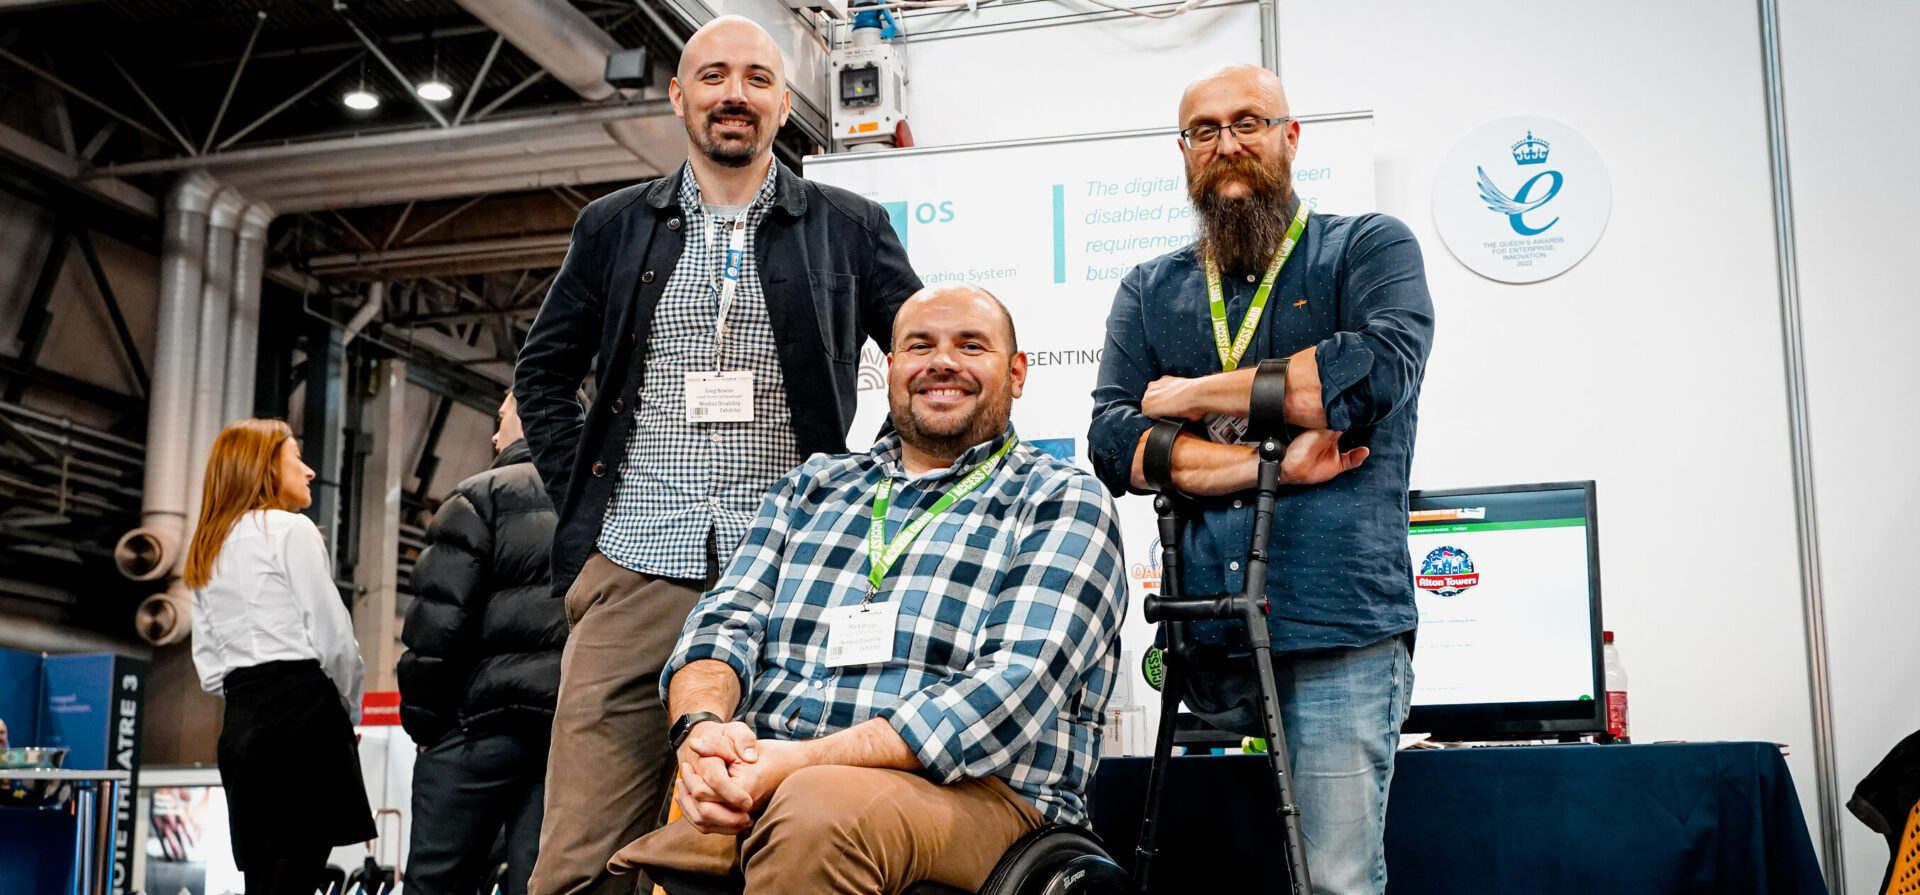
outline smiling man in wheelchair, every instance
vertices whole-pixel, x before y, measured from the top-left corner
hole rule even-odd
[[[1020,441],[1009,419],[1028,372],[1007,311],[984,289],[943,285],[918,292],[897,313],[889,362],[889,403],[896,428],[866,453],[812,457],[774,486],[716,588],[699,601],[663,674],[680,774],[674,797],[682,818],[632,843],[609,863],[616,872],[644,871],[657,880],[694,875],[732,878],[749,892],[894,893],[921,882],[978,890],[1016,839],[1048,823],[1084,824],[1102,717],[1117,670],[1117,640],[1126,601],[1126,576],[1114,506],[1093,477]]]

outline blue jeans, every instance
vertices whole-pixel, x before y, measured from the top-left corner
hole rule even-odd
[[[1308,854],[1309,869],[1315,895],[1383,895],[1387,874],[1383,838],[1388,794],[1400,728],[1408,713],[1413,683],[1407,639],[1403,634],[1363,647],[1276,654],[1275,675]]]

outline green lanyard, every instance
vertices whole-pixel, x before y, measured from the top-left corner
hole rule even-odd
[[[905,526],[889,545],[884,539],[884,527],[892,486],[891,478],[883,478],[879,484],[873,506],[873,517],[868,537],[869,569],[868,576],[870,584],[867,599],[878,593],[886,573],[924,527],[959,500],[975,490],[991,476],[1007,453],[1019,440],[1011,434],[1002,446],[935,502],[932,507]]]
[[[1217,349],[1224,372],[1234,370],[1245,353],[1260,322],[1274,282],[1296,246],[1308,216],[1307,205],[1302,202],[1257,291],[1236,335],[1229,341],[1226,319],[1226,310],[1217,266],[1212,258],[1207,258],[1205,266],[1212,324]]]

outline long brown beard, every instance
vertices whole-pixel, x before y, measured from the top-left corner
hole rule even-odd
[[[1197,174],[1189,170],[1189,198],[1202,223],[1196,245],[1203,257],[1212,258],[1224,273],[1236,275],[1263,272],[1290,225],[1290,164],[1283,156],[1270,165],[1248,155],[1213,160]],[[1248,195],[1232,199],[1220,197],[1217,189],[1225,180],[1239,178],[1251,189]]]

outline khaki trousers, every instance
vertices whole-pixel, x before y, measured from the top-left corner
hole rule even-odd
[[[571,629],[562,657],[562,674],[552,732],[539,851],[529,884],[530,895],[631,895],[639,884],[632,876],[613,877],[605,866],[617,849],[661,824],[674,770],[667,739],[670,722],[659,691],[659,675],[696,600],[713,582],[647,576],[621,567],[596,552],[590,556],[564,598]]]
[[[978,890],[1009,845],[1044,821],[1038,809],[994,776],[941,786],[909,772],[841,766],[817,766],[799,770],[782,783],[751,830],[742,836],[700,834],[683,818],[630,844],[610,864],[620,873],[656,867],[717,876],[744,874],[746,895],[785,893],[840,893],[847,895],[893,895],[916,883],[929,880],[969,891]]]

